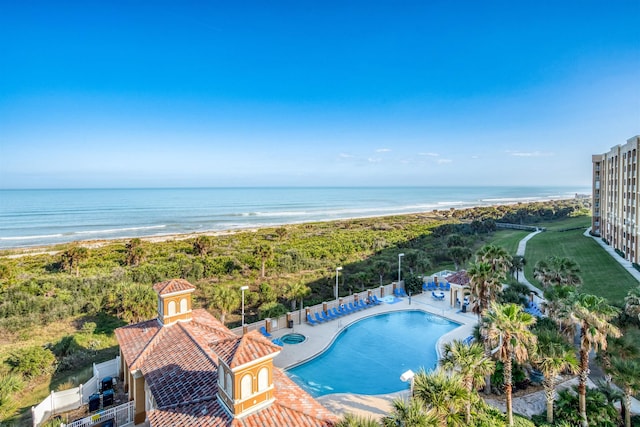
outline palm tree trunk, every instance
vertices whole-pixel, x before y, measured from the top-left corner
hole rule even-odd
[[[625,427],[631,427],[631,398],[632,392],[629,388],[625,388],[624,405],[625,413],[624,415]]]
[[[588,427],[586,412],[586,386],[589,373],[589,359],[588,350],[583,343],[581,339],[580,360],[580,369],[578,390],[579,396],[579,412],[581,420],[581,427]],[[584,324],[581,335],[585,334]]]
[[[553,412],[554,408],[553,408],[555,397],[555,385],[553,381],[549,381],[545,378],[543,385],[545,390],[546,403],[547,419],[547,424],[553,424],[553,420],[554,416]]]
[[[505,358],[507,359],[504,363],[504,377],[505,385],[506,403],[507,417],[508,425],[513,427],[513,420],[512,397],[512,366],[511,353],[509,350]],[[509,338],[506,336],[505,340]]]

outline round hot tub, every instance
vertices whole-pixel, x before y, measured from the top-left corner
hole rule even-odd
[[[303,342],[306,340],[306,336],[303,335],[298,333],[288,333],[290,334],[283,335],[281,338],[282,342],[286,344],[298,344]]]

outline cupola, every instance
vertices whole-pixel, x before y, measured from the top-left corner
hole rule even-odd
[[[195,287],[187,281],[182,279],[173,279],[168,281],[157,283],[153,285],[153,289],[158,295],[158,319],[162,325],[168,325],[178,321],[191,321],[192,301],[191,294],[195,291]]]

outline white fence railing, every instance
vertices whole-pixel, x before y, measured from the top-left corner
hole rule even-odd
[[[114,420],[114,426],[124,426],[133,422],[134,419],[135,401],[130,401],[121,405],[101,411],[91,416],[73,422],[68,424],[62,424],[61,427],[84,427],[91,426],[101,421]]]
[[[50,395],[39,404],[31,408],[32,414],[32,422],[34,427],[38,426],[54,415],[79,408],[84,403],[88,403],[89,396],[97,392],[98,388],[98,384],[101,379],[108,376],[115,377],[119,376],[120,358],[118,355],[115,359],[98,364],[93,363],[93,377],[87,382],[77,387],[67,390],[55,392],[53,390]]]

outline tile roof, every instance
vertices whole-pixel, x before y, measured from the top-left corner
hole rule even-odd
[[[281,349],[256,331],[251,332],[241,337],[234,334],[204,309],[192,310],[192,320],[185,322],[177,322],[163,327],[156,319],[119,328],[115,332],[125,360],[131,370],[140,369],[153,395],[158,409],[146,412],[151,426],[256,427],[332,427],[338,418],[301,389],[280,370],[273,366],[274,394],[275,402],[267,407],[239,418],[233,418],[218,399],[217,372],[218,357],[222,359],[231,367],[239,366],[254,359],[277,353]]]
[[[164,295],[177,292],[196,289],[193,285],[186,280],[182,279],[173,279],[167,281],[154,284],[153,287],[154,291],[160,295]]]
[[[280,352],[280,347],[274,344],[257,331],[251,331],[241,337],[236,336],[215,342],[210,345],[211,348],[226,365],[232,368],[238,367],[257,359]]]
[[[455,284],[465,286],[463,285],[468,285],[470,282],[469,276],[468,276],[466,271],[465,270],[461,270],[447,277],[446,278],[447,281]]]

